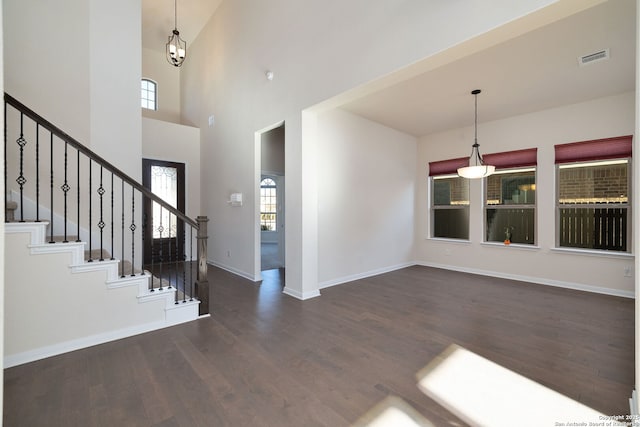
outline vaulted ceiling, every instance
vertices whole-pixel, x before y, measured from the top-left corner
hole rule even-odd
[[[630,91],[635,88],[635,0],[616,0],[607,2],[485,50],[345,104],[341,108],[395,129],[417,136],[473,124],[473,98],[470,91],[477,88],[483,89],[478,99],[479,122],[493,120]],[[142,33],[143,47],[163,52],[167,38],[174,26],[174,0],[142,0]],[[179,29],[183,38],[191,44],[223,0],[177,0]],[[578,57],[607,49],[610,59],[579,66]]]
[[[174,1],[177,1],[177,28],[180,32],[181,37],[189,43],[193,42],[223,0],[142,0],[142,47],[164,52],[168,37],[174,28]]]

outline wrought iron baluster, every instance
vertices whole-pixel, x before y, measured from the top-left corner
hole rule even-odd
[[[159,235],[159,240],[160,246],[159,257],[160,271],[159,275],[160,281],[160,285],[159,290],[163,290],[162,274],[163,266],[163,245],[162,236],[164,229],[162,225],[162,207],[160,204],[159,221],[160,221],[158,229]]]
[[[179,297],[179,286],[177,278],[177,245],[177,232],[172,239],[171,235],[172,233],[171,223],[171,219],[172,215],[170,212],[169,217],[169,236],[170,234],[169,243],[169,263],[170,267],[169,276],[169,287],[173,286],[176,290],[174,297],[174,303],[178,303]],[[174,240],[175,239],[176,244],[173,248],[173,256],[171,252]],[[177,223],[177,217],[176,219],[176,225]]]
[[[155,267],[154,244],[154,235],[153,212],[153,201],[150,201],[151,207],[151,217],[149,220],[148,214],[145,214],[145,221],[144,225],[145,229],[150,231],[148,235],[149,235],[150,239],[150,251],[151,267],[152,283],[152,287],[151,291],[153,292],[155,289],[155,284],[153,280],[155,273]],[[149,221],[150,220],[151,224],[149,227]],[[144,234],[148,233],[145,230]]]
[[[168,277],[168,288],[169,290],[172,286],[171,282],[172,266],[172,252],[171,248],[172,244],[172,239],[171,234],[172,236],[171,221],[171,213],[169,213],[168,218],[168,250],[167,267],[168,273],[167,271]]]
[[[112,171],[111,176],[111,255],[110,260],[114,260],[114,205],[114,175]]]
[[[174,251],[172,261],[172,271],[174,278],[174,285],[173,285],[176,290],[175,298],[177,302],[179,298],[179,293],[178,268],[178,255],[179,247],[177,229],[178,231],[178,219],[176,216],[175,223],[176,230],[174,235],[175,237],[175,246],[173,246]]]
[[[23,130],[24,115],[22,112],[20,115],[20,135],[16,142],[20,148],[19,167],[19,175],[16,180],[19,186],[20,192],[20,222],[24,222],[24,203],[23,198],[24,184],[28,181],[24,176],[24,172],[23,168],[24,164],[24,147],[26,146],[27,142],[24,137]]]
[[[185,267],[186,269],[186,246],[185,248],[186,243],[185,238],[186,240],[186,233],[184,221],[182,221],[182,250],[181,255],[182,253],[182,272],[183,294],[183,303],[186,302],[186,293],[187,289],[186,274]]]
[[[64,194],[63,196],[64,204],[64,234],[63,243],[68,243],[67,236],[67,225],[68,221],[67,210],[67,195],[70,188],[68,184],[68,179],[67,175],[68,167],[68,144],[65,140],[64,153],[64,182],[61,188]]]
[[[120,266],[121,272],[120,277],[123,278],[124,276],[124,232],[125,216],[124,212],[125,208],[124,201],[124,180],[121,180],[121,213],[122,211],[121,220],[121,257]],[[133,270],[133,263],[132,265],[132,272]]]
[[[178,220],[176,216],[176,225],[175,242],[173,258],[172,267],[172,271],[174,275],[174,287],[176,290],[175,298],[178,300],[179,287],[178,276],[178,244],[177,225]]]
[[[103,167],[101,164],[100,171],[100,185],[97,191],[100,197],[100,221],[98,222],[98,226],[100,230],[100,257],[99,261],[104,261],[104,256],[103,251],[104,253],[103,240],[103,230],[105,226],[103,215],[103,197],[105,192],[103,184]]]
[[[132,267],[131,276],[135,276],[134,268],[135,262],[135,232],[136,228],[135,219],[135,190],[132,185],[132,192],[131,215],[131,222],[130,229],[132,234],[131,235],[131,252],[132,256],[131,263]],[[144,275],[144,266],[142,261],[141,266],[141,275]],[[142,237],[144,241],[144,234],[143,232]]]
[[[190,261],[189,266],[190,266],[189,270],[189,274],[190,296],[191,296],[190,301],[193,301],[194,291],[193,284],[194,286],[193,275],[193,226],[190,226],[190,255],[189,253]]]
[[[53,133],[50,133],[50,226],[50,239],[49,243],[53,244],[55,242],[53,238],[54,220],[53,222],[54,205],[53,201],[54,175],[53,163],[54,163],[53,138]]]
[[[81,192],[80,187],[80,150],[77,149],[77,238],[76,242],[81,242],[80,233],[81,216],[80,211],[80,196]]]
[[[39,197],[40,190],[39,187],[39,182],[40,178],[39,175],[39,169],[40,169],[39,165],[40,161],[39,156],[39,123],[36,123],[36,222],[40,222],[39,213],[39,204],[40,206]]]
[[[93,262],[92,253],[92,159],[88,156],[89,164],[89,198],[88,202],[89,208],[88,226],[89,238],[88,237],[89,243],[89,257],[88,262]]]

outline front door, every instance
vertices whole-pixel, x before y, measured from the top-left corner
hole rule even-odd
[[[143,216],[145,225],[144,248],[144,265],[151,265],[157,263],[171,263],[182,261],[184,256],[184,221],[179,221],[175,215],[155,202],[145,198],[143,206]],[[147,159],[143,159],[143,186],[179,211],[185,213],[185,164],[181,163]]]

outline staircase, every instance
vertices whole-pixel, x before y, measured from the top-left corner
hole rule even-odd
[[[5,368],[81,348],[189,321],[208,314],[209,290],[207,279],[207,217],[190,219],[114,166],[9,95],[5,94],[5,251]],[[144,203],[153,204],[161,219],[143,218],[140,207]],[[149,239],[153,256],[145,259],[144,238]]]

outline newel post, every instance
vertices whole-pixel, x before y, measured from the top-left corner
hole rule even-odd
[[[198,272],[196,284],[196,293],[200,301],[199,308],[199,315],[209,314],[209,285],[207,275],[208,271],[207,258],[207,241],[208,237],[207,232],[207,222],[210,220],[205,216],[198,216],[196,220],[198,224],[197,240],[198,260]]]

